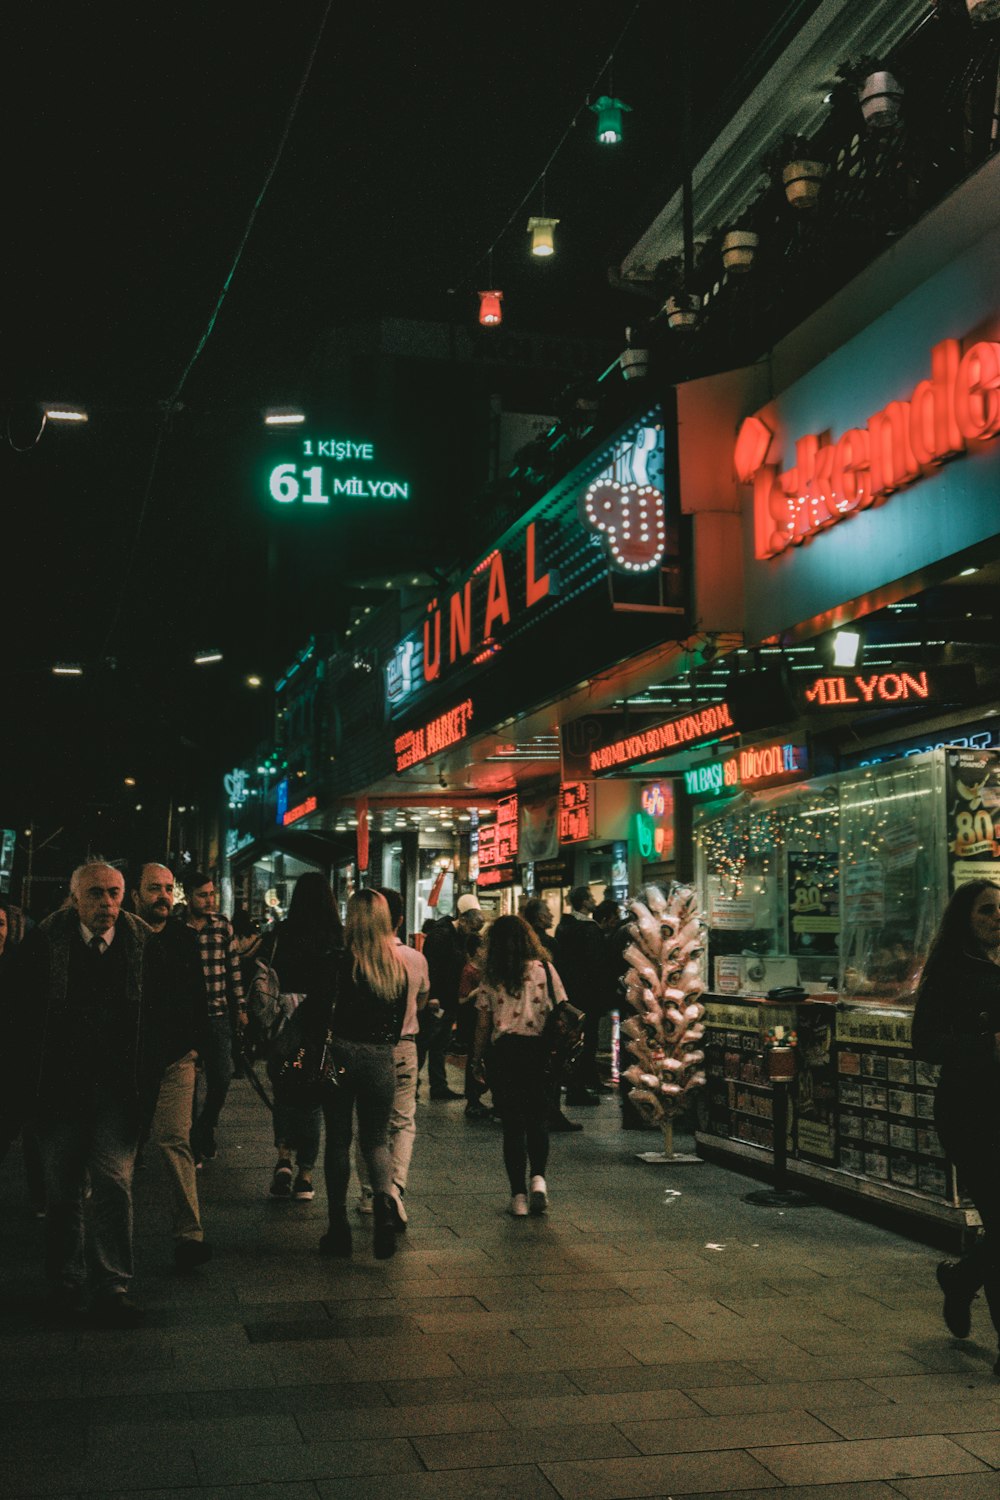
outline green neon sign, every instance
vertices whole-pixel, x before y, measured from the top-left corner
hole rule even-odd
[[[370,442],[350,439],[309,437],[302,440],[301,458],[309,462],[284,462],[274,466],[267,477],[270,497],[280,504],[328,505],[340,497],[361,500],[410,500],[410,483],[382,476],[366,466],[375,464],[375,445]]]

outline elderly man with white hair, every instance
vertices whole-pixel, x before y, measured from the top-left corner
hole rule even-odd
[[[71,904],[43,920],[20,947],[15,985],[23,1037],[16,1053],[26,1095],[26,1114],[37,1133],[43,1161],[46,1199],[45,1255],[52,1310],[58,1318],[73,1321],[88,1311],[88,1278],[93,1319],[109,1327],[130,1328],[140,1323],[143,1314],[128,1295],[133,1274],[132,1178],[139,1141],[152,1113],[163,1068],[157,1018],[161,1008],[159,964],[155,949],[146,950],[151,929],[140,919],[121,911],[125,880],[117,869],[97,860],[77,868],[70,879]]]

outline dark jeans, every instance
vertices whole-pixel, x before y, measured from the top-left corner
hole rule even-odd
[[[203,1067],[196,1083],[195,1111],[192,1133],[192,1147],[197,1155],[213,1148],[215,1132],[233,1074],[233,1052],[232,1031],[228,1015],[210,1016],[202,1060]]]
[[[548,1108],[548,1086],[544,1070],[546,1049],[541,1037],[501,1036],[492,1044],[490,1068],[494,1105],[499,1111],[503,1127],[503,1153],[512,1195],[527,1192],[526,1174],[544,1176],[549,1153]]]
[[[971,1297],[983,1288],[994,1327],[1000,1338],[1000,1163],[995,1154],[977,1151],[964,1159],[955,1158],[960,1186],[975,1206],[982,1222],[982,1232],[957,1264],[954,1283]]]
[[[391,1158],[388,1143],[388,1127],[394,1100],[396,1080],[394,1053],[392,1046],[357,1043],[335,1038],[333,1044],[334,1054],[343,1071],[336,1086],[325,1088],[323,1104],[326,1132],[324,1168],[329,1214],[332,1223],[343,1214],[351,1171],[350,1154],[353,1113],[357,1107],[360,1145],[368,1168],[368,1180],[375,1194],[388,1193],[392,1184]]]
[[[88,1261],[95,1290],[99,1296],[126,1291],[133,1275],[132,1208],[132,1180],[138,1143],[138,1128],[132,1111],[104,1089],[96,1086],[78,1108],[57,1117],[39,1117],[35,1123],[44,1170],[46,1207],[45,1256],[47,1280],[55,1287],[82,1288],[87,1281]],[[88,1179],[92,1192],[85,1209],[84,1194]]]
[[[446,1071],[445,1058],[452,1046],[452,1033],[455,1016],[453,1012],[447,1012],[441,1017],[436,1019],[432,1018],[433,1025],[429,1030],[426,1052],[428,1063],[428,1077],[431,1094],[439,1093],[449,1088]]]
[[[291,1106],[282,1102],[277,1092],[274,1101],[274,1143],[277,1148],[285,1147],[295,1152],[297,1165],[300,1170],[311,1170],[319,1154],[322,1114],[321,1106],[310,1109]]]

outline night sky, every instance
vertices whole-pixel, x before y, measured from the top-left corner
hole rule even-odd
[[[680,57],[674,0],[512,4],[482,12],[454,0],[422,6],[228,3],[139,6],[109,0],[97,6],[8,6],[0,28],[8,82],[5,176],[9,269],[4,281],[4,594],[9,688],[0,780],[0,826],[31,816],[49,821],[113,800],[125,774],[177,795],[267,729],[266,690],[255,697],[241,682],[285,647],[266,606],[267,515],[247,496],[247,463],[260,443],[259,409],[286,399],[317,399],[316,341],[340,322],[374,314],[474,321],[489,246],[509,325],[619,337],[637,306],[607,287],[606,268],[630,247],[677,182],[678,68],[689,69],[702,123],[784,4],[690,4],[695,40]],[[546,212],[560,218],[558,258],[541,266],[527,255],[526,217],[542,211],[540,188],[500,233],[587,96],[611,91],[632,104],[625,141],[612,151],[595,144],[593,115],[583,113],[546,175]],[[196,350],[274,159],[327,10],[310,77],[219,317],[166,424],[162,413]],[[92,415],[86,429],[37,431],[38,401],[79,401]],[[195,648],[220,645],[227,658],[212,678],[189,665]],[[54,661],[85,662],[83,682],[53,681]],[[387,567],[411,563],[405,533],[394,556],[392,534],[382,539]],[[343,558],[346,577],[371,565],[362,545]],[[627,22],[613,65],[592,87]]]

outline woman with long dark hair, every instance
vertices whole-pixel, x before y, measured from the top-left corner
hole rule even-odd
[[[566,1001],[564,988],[532,927],[519,916],[497,917],[488,932],[477,1003],[479,1014],[471,1066],[480,1071],[486,1043],[492,1038],[491,1063],[491,1092],[503,1126],[503,1154],[511,1191],[510,1213],[519,1218],[531,1213],[544,1213],[548,1205],[545,1175],[549,1150],[548,1091],[545,1073],[546,1047],[542,1034],[547,1016],[555,1004]],[[527,1177],[530,1167],[530,1201]]]
[[[279,980],[282,1007],[288,1018],[306,995],[322,988],[331,964],[343,948],[344,932],[329,879],[319,871],[303,873],[295,884],[287,915],[258,950],[260,957],[274,968]],[[321,1106],[304,1107],[286,1102],[279,1086],[275,1086],[273,1127],[277,1158],[269,1194],[276,1201],[308,1201],[314,1198],[313,1171],[319,1152],[322,1115]],[[293,1183],[292,1155],[296,1158],[296,1175]]]
[[[395,1251],[396,1219],[391,1193],[392,1175],[388,1130],[395,1090],[394,1049],[400,1037],[407,999],[407,973],[397,949],[388,903],[379,892],[364,888],[349,900],[344,934],[345,948],[335,973],[330,1020],[330,1048],[337,1071],[336,1082],[325,1089],[323,1109],[327,1131],[324,1164],[330,1227],[319,1243],[322,1254],[344,1258],[352,1254],[352,1236],[346,1210],[354,1110],[356,1105],[360,1143],[373,1193],[373,1249],[376,1259],[388,1259]]]
[[[982,1286],[993,1324],[1000,1339],[1000,883],[978,878],[960,886],[950,900],[930,950],[919,987],[912,1029],[915,1056],[941,1065],[935,1103],[935,1121],[940,1139],[956,1168],[960,1185],[978,1210],[984,1231],[957,1263],[941,1262],[936,1275],[944,1294],[944,1320],[954,1337],[967,1338],[971,1328],[971,1303]],[[1000,1376],[1000,1357],[993,1372]]]

